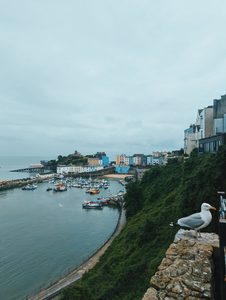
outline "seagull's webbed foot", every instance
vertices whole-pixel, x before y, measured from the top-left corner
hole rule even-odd
[[[197,235],[197,238],[201,238],[201,234],[200,231],[196,231]]]
[[[194,235],[192,236],[196,239],[198,239],[198,231],[194,230]]]

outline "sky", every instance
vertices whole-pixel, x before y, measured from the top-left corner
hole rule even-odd
[[[170,151],[183,148],[184,130],[194,123],[199,109],[213,104],[213,99],[218,99],[226,93],[226,2],[217,0],[167,0],[63,0],[10,0],[6,1],[0,0],[0,155],[32,155],[49,156],[68,155],[76,150],[85,155],[105,151],[112,159],[117,154],[123,153],[129,155],[136,153],[150,154],[154,151]]]

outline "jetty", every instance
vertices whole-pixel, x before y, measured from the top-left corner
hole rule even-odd
[[[43,173],[45,171],[45,167],[43,166],[29,166],[31,167],[22,168],[18,169],[10,170],[10,172],[21,172],[36,173]]]

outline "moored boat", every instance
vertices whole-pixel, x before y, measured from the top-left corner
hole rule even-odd
[[[89,188],[89,193],[92,194],[99,194],[100,192],[101,191],[97,188],[91,188],[90,190]]]
[[[59,183],[55,185],[53,190],[56,192],[68,191],[67,190],[67,189],[66,185],[62,183]]]
[[[31,184],[27,184],[26,186],[22,187],[22,190],[35,190],[37,187],[37,185]]]
[[[86,201],[82,204],[82,208],[89,209],[101,209],[103,208],[102,203],[95,201]]]

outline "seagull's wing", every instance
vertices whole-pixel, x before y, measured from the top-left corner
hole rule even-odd
[[[201,215],[200,213],[196,213],[194,214],[193,214],[189,216],[182,218],[179,219],[177,223],[181,226],[183,227],[187,227],[193,229],[198,228],[204,224],[205,223],[203,219],[202,220]]]

